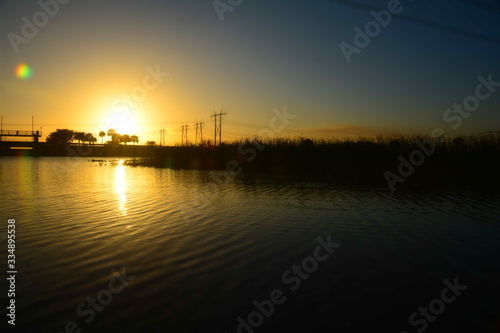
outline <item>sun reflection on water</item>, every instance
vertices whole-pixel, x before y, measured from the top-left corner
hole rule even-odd
[[[126,204],[127,200],[126,195],[126,188],[125,171],[124,160],[119,160],[116,166],[115,170],[115,189],[118,199],[118,210],[121,216],[128,216]]]

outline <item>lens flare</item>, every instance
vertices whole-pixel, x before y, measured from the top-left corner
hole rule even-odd
[[[16,69],[16,76],[21,79],[29,79],[32,75],[32,71],[30,67],[28,65],[24,64],[19,64]]]

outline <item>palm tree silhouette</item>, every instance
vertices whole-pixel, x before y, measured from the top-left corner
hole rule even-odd
[[[99,135],[101,138],[101,144],[103,144],[103,139],[105,135],[106,137],[106,133],[104,131],[100,131],[99,134]]]

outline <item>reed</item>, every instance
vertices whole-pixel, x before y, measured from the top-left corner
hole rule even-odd
[[[405,186],[418,186],[422,185],[443,186],[457,184],[500,185],[500,139],[498,135],[481,134],[465,137],[448,138],[440,140],[421,134],[371,138],[361,137],[354,139],[291,137],[262,138],[258,137],[248,138],[226,142],[218,146],[213,146],[208,143],[198,145],[157,148],[151,157],[128,161],[128,165],[137,166],[166,167],[177,169],[226,170],[229,162],[237,164],[243,172],[251,172],[266,173],[278,176],[296,176],[302,179],[333,181],[349,185],[387,185],[383,174],[387,171],[396,173],[400,162],[399,157],[407,158],[414,151],[420,149],[418,142],[431,142],[436,148],[430,156],[425,156],[425,161],[417,167],[411,177],[405,178]]]

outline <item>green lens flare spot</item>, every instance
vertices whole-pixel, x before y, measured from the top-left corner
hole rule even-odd
[[[32,71],[30,67],[27,65],[23,63],[24,64],[19,64],[16,68],[16,76],[21,79],[26,80],[24,79],[29,79],[32,75]]]

